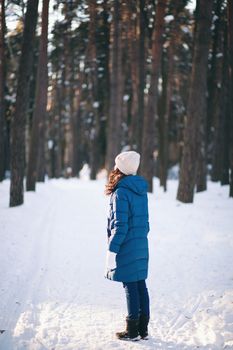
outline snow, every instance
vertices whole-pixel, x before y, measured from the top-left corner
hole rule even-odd
[[[189,50],[189,46],[185,43],[182,44],[182,45],[185,50]]]
[[[129,95],[124,95],[123,97],[123,101],[128,101],[130,97]]]
[[[47,180],[45,184],[38,184],[36,193],[26,192],[24,205],[13,208],[8,208],[9,194],[9,179],[0,184],[0,234],[1,244],[0,267],[0,331],[0,350],[103,350],[198,349],[233,349],[233,243],[232,226],[233,200],[227,196],[230,187],[208,182],[208,192],[196,194],[194,204],[184,204],[176,201],[177,180],[168,180],[168,192],[164,193],[159,186],[158,180],[154,178],[154,193],[149,195],[150,223],[150,266],[148,284],[151,301],[151,319],[149,327],[150,340],[133,343],[123,342],[116,339],[114,334],[125,327],[126,305],[124,291],[121,284],[107,280],[103,277],[107,244],[106,239],[106,218],[109,198],[104,196],[105,172],[95,181],[88,180],[88,172],[85,168],[81,179],[66,179]]]
[[[166,15],[165,18],[164,17],[166,23],[168,23],[174,20],[174,16],[172,15]]]
[[[190,29],[186,26],[182,26],[181,28],[184,33],[186,34],[190,33]]]
[[[94,103],[93,101],[93,106],[94,108],[98,108],[100,104],[99,105],[99,101],[95,101]]]
[[[53,140],[48,140],[48,149],[52,150],[51,149],[53,148],[54,142]]]

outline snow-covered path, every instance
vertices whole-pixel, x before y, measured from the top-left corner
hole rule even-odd
[[[209,192],[197,194],[193,205],[181,204],[175,200],[177,181],[169,181],[167,193],[163,193],[155,179],[155,194],[149,195],[150,217],[150,272],[148,283],[151,300],[150,340],[133,343],[127,343],[116,340],[114,336],[115,331],[123,329],[126,310],[124,291],[121,284],[106,280],[103,276],[106,246],[106,215],[108,208],[108,199],[103,194],[104,180],[93,181],[81,180],[60,180],[49,180],[44,184],[39,184],[36,193],[26,193],[25,205],[15,208],[8,208],[9,180],[0,185],[0,237],[1,243],[0,266],[0,330],[5,330],[0,336],[0,350],[82,350],[189,349],[233,349],[233,200],[228,198],[228,187],[222,187],[218,184],[209,183]]]

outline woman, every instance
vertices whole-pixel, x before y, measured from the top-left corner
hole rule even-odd
[[[114,281],[122,282],[126,295],[128,314],[126,318],[126,331],[116,333],[117,338],[123,340],[132,340],[147,339],[148,333],[147,329],[150,315],[149,304],[149,296],[145,281],[148,274],[148,261],[149,257],[147,236],[149,231],[148,212],[147,183],[143,177],[136,175],[140,161],[140,156],[136,151],[121,152],[115,159],[115,166],[109,176],[109,180],[106,186],[105,194],[110,195],[110,209],[107,228],[108,236],[108,247],[105,277]]]

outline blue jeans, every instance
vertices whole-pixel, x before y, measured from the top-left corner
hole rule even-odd
[[[142,281],[132,282],[123,282],[123,286],[125,289],[127,305],[128,313],[128,318],[131,319],[138,319],[140,315],[141,314],[142,314],[148,317],[150,316],[149,296],[145,280],[140,280]]]

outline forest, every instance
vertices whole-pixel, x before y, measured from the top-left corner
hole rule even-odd
[[[232,229],[233,197],[233,0],[0,0],[0,278],[0,350],[227,350],[233,349],[233,233]],[[137,157],[133,162],[126,160],[124,169],[117,155],[125,151],[137,151],[126,154]],[[138,174],[133,170],[139,163]]]
[[[186,0],[88,0],[1,0],[0,55],[0,181],[10,177],[9,205],[13,207],[23,204],[25,191],[35,191],[37,182],[44,182],[46,178],[77,177],[86,163],[90,170],[90,179],[95,180],[99,171],[105,168],[108,174],[113,167],[116,155],[123,150],[134,150],[142,154],[139,174],[145,177],[149,185],[149,192],[153,192],[153,176],[158,177],[163,190],[167,192],[167,180],[177,168],[179,184],[176,196],[179,201],[192,204],[196,192],[206,191],[208,180],[229,186],[229,196],[233,197],[233,5],[232,0],[199,0],[195,2]]]

